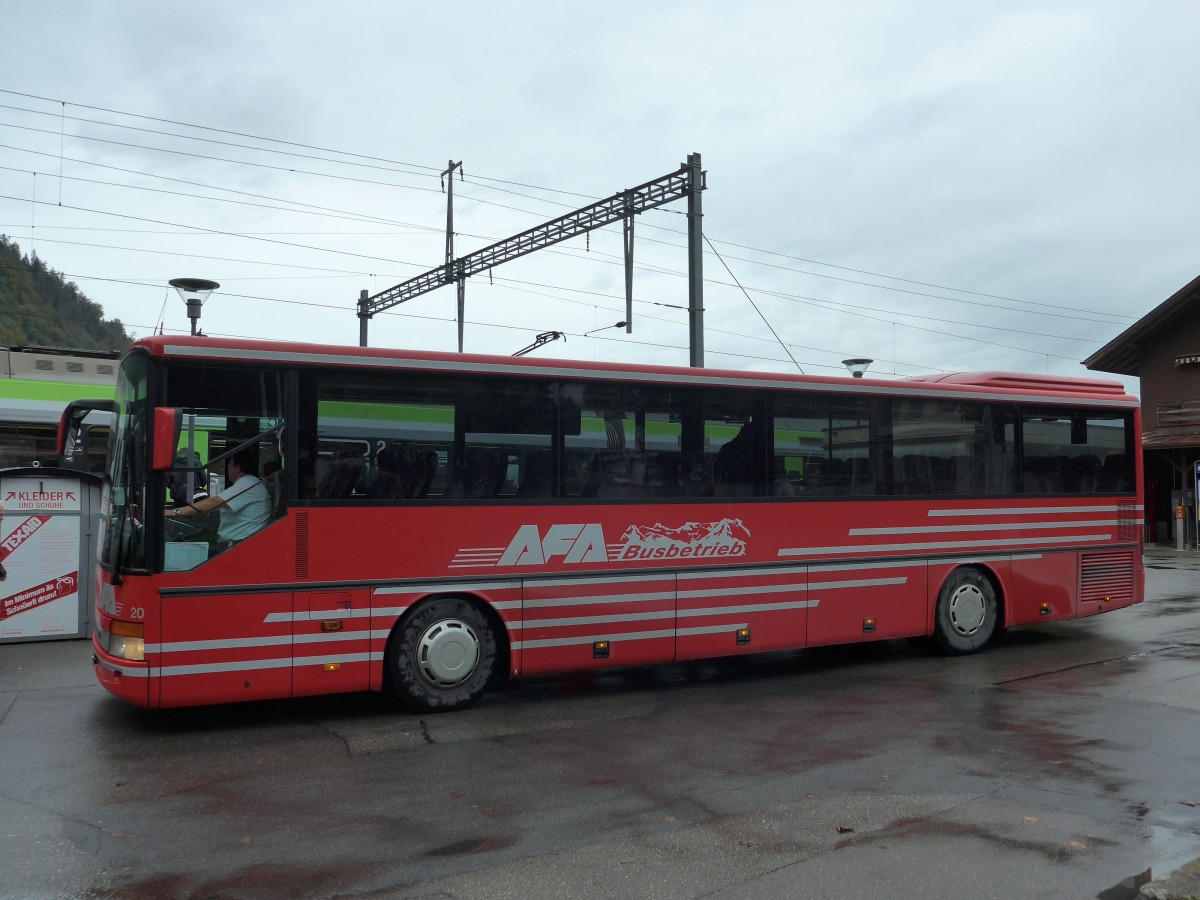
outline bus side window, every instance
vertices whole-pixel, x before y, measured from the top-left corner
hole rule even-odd
[[[454,445],[458,385],[447,379],[376,372],[334,371],[317,373],[301,383],[301,410],[311,410],[309,425],[301,414],[299,475],[302,496],[344,502],[438,500],[449,494],[444,476]],[[305,446],[312,461],[312,476],[305,477]]]

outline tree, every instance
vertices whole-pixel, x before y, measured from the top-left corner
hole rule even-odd
[[[132,339],[119,319],[104,319],[102,307],[85,296],[75,283],[66,281],[61,274],[47,267],[35,252],[23,257],[18,246],[5,235],[0,235],[0,346],[39,346],[75,349],[121,351]]]

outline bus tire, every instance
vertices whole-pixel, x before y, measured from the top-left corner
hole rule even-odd
[[[934,636],[937,645],[944,653],[955,655],[971,653],[982,649],[996,634],[999,611],[996,590],[991,580],[980,569],[964,567],[955,570],[945,581],[939,593],[935,617]]]
[[[435,712],[459,709],[477,700],[486,688],[495,668],[497,656],[497,642],[488,619],[478,607],[463,598],[444,597],[425,601],[409,616],[398,625],[389,643],[386,655],[387,672],[393,693],[408,707],[421,712]]]

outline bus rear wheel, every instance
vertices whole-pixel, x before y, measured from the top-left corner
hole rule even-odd
[[[405,705],[420,712],[448,711],[461,708],[475,701],[485,690],[494,671],[497,655],[496,638],[486,616],[473,604],[462,598],[439,598],[424,602],[399,625],[388,646],[386,662],[391,689]]]
[[[998,605],[995,587],[989,578],[977,568],[966,567],[955,570],[944,583],[938,596],[934,633],[936,644],[943,652],[956,655],[971,653],[983,648],[993,637],[997,629]]]

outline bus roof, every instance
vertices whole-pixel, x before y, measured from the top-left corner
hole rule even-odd
[[[440,371],[470,374],[518,375],[537,377],[605,379],[725,387],[799,389],[810,388],[849,394],[941,398],[1030,400],[1094,405],[1137,406],[1140,401],[1127,393],[1122,383],[1107,379],[998,372],[948,374],[889,379],[812,375],[586,361],[540,357],[516,357],[415,350],[189,336],[156,335],[135,341],[126,352],[142,350],[155,356],[175,360],[213,360],[274,365],[320,365],[416,371]]]

